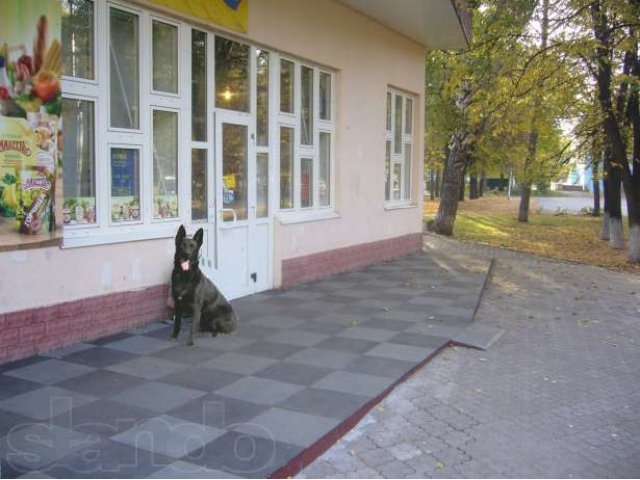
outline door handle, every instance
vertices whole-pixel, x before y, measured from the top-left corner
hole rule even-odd
[[[225,225],[228,225],[226,228],[228,228],[236,226],[237,222],[237,215],[235,209],[229,208],[222,208],[220,209],[221,219],[221,228],[225,228]],[[233,217],[233,220],[230,226],[224,221],[224,212],[231,212]]]

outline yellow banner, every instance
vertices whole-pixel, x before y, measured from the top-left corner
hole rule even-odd
[[[150,0],[153,2],[184,14],[196,17],[211,23],[225,27],[229,29],[245,33],[247,32],[248,24],[248,0]]]

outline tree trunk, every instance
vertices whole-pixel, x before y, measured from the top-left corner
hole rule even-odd
[[[478,178],[476,173],[475,172],[470,175],[470,186],[469,199],[476,199],[479,197],[478,184]]]
[[[598,171],[599,160],[594,160],[592,166],[592,172],[593,202],[593,207],[592,216],[600,216],[600,185]]]
[[[436,170],[435,181],[434,193],[436,198],[440,198],[441,181],[442,175],[442,174],[440,170]]]
[[[483,197],[484,191],[486,187],[486,174],[484,170],[484,168],[481,173],[479,187],[479,197]]]
[[[466,178],[467,164],[465,160],[464,165],[464,166],[460,180],[459,199],[462,203],[465,199]]]
[[[621,198],[621,175],[619,167],[612,165],[612,161],[610,157],[610,148],[605,163],[607,169],[608,205],[610,245],[613,249],[624,250],[625,245],[622,219]]]
[[[603,177],[603,218],[601,235],[601,239],[605,241],[609,241],[610,239],[609,219],[608,196],[608,180],[605,174]]]
[[[504,191],[504,175],[502,171],[500,173],[500,180],[498,188],[499,193]]]
[[[466,150],[466,142],[467,134],[461,129],[455,131],[452,137],[451,148],[448,155],[446,168],[444,169],[441,193],[441,198],[435,220],[427,226],[430,230],[443,235],[452,235],[460,197],[460,190],[463,183],[463,177],[467,159]]]
[[[518,217],[518,221],[524,223],[528,222],[530,201],[531,192],[531,188],[530,184],[523,183],[521,186],[520,200]]]
[[[435,180],[436,176],[435,171],[434,169],[430,169],[430,176],[429,193],[430,199],[431,201],[435,200]]]

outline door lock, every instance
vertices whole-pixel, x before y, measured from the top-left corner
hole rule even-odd
[[[257,282],[257,274],[256,272],[252,272],[250,276],[254,283]]]

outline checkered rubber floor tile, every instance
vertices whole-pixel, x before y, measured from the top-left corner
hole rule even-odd
[[[420,252],[395,261],[335,276],[285,291],[268,291],[232,302],[241,322],[237,333],[231,336],[198,335],[194,348],[185,346],[187,324],[177,342],[169,340],[170,326],[163,321],[87,343],[81,343],[0,367],[0,456],[2,479],[34,474],[45,477],[94,478],[203,478],[265,477],[275,472],[371,402],[469,325],[486,274],[440,266]]]

